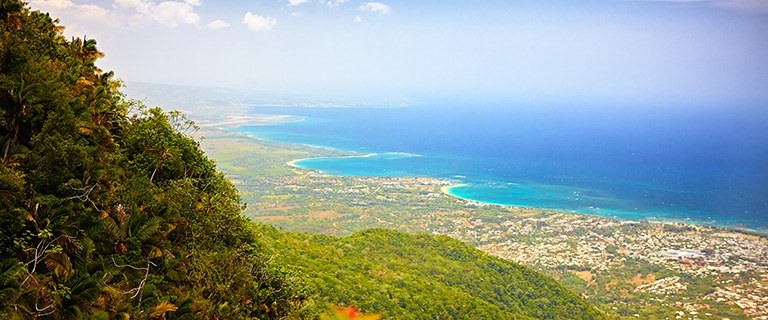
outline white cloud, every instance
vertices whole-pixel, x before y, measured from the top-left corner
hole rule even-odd
[[[59,9],[64,9],[69,8],[74,6],[74,3],[68,0],[33,0],[29,3],[37,8],[47,11]]]
[[[362,18],[360,16],[356,16],[353,20],[353,22],[360,23],[358,22],[362,22]]]
[[[110,0],[112,6],[102,6],[93,1],[77,0],[30,0],[31,8],[49,12],[53,16],[61,18],[67,26],[67,35],[78,35],[87,34],[92,35],[101,33],[100,29],[105,27],[114,28],[127,25],[146,25],[155,23],[173,28],[179,25],[200,25],[201,18],[195,11],[196,7],[202,5],[203,0]],[[215,23],[212,27],[221,27],[221,23]]]
[[[277,22],[275,18],[270,17],[266,17],[251,13],[252,12],[247,12],[244,16],[243,20],[243,24],[247,25],[248,29],[254,31],[268,31],[272,29]]]
[[[194,6],[198,6],[203,2],[200,0],[164,1],[157,3],[146,0],[114,0],[117,7],[134,10],[137,14],[132,17],[133,23],[140,23],[148,19],[170,28],[176,27],[180,24],[198,25],[201,18],[195,11]]]
[[[67,21],[67,29],[77,28],[78,22],[94,22],[111,27],[115,27],[119,26],[119,20],[114,11],[94,4],[87,4],[79,5],[69,0],[34,0],[29,2],[32,8],[48,12],[53,16],[63,18],[64,21]]]
[[[145,14],[149,11],[150,7],[154,4],[144,0],[115,0],[116,5],[123,8],[134,9],[139,12]]]
[[[110,10],[103,7],[101,7],[97,5],[87,4],[83,4],[85,5],[80,5],[79,8],[84,16],[92,17],[97,18],[105,17],[111,14]]]
[[[308,0],[288,0],[290,5],[294,6],[298,6],[299,5],[308,2]]]
[[[230,24],[224,21],[219,19],[220,20],[215,20],[207,24],[206,27],[210,29],[215,30],[226,28],[230,26]]]
[[[112,28],[120,26],[119,19],[116,13],[112,10],[97,5],[89,4],[84,4],[76,7],[77,14],[80,19],[104,24]]]
[[[341,5],[348,1],[349,0],[320,0],[320,4],[321,3],[329,7],[333,8]]]
[[[164,1],[153,7],[150,15],[155,21],[171,28],[176,27],[179,23],[184,24],[197,25],[200,20],[200,16],[194,12],[194,8],[189,4],[184,2]]]
[[[369,2],[359,7],[360,10],[364,11],[368,11],[381,14],[382,15],[388,14],[390,12],[391,8],[387,5],[380,2]]]

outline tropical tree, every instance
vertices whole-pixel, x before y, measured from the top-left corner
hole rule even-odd
[[[113,72],[103,72],[95,65],[102,55],[93,39],[64,39],[61,27],[46,14],[30,10],[20,0],[0,0],[0,151],[2,158],[0,181],[0,318],[99,319],[126,318],[164,318],[168,319],[234,317],[281,318],[295,313],[308,298],[297,276],[273,264],[253,245],[255,237],[240,214],[243,207],[236,189],[214,166],[188,134],[197,128],[179,112],[167,112],[125,100]]]

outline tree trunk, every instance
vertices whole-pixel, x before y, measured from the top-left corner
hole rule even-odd
[[[3,158],[3,163],[7,165],[10,155],[10,150],[18,137],[19,129],[17,118],[15,115],[13,119],[12,118],[10,129],[13,130],[8,133],[6,144],[4,149]]]

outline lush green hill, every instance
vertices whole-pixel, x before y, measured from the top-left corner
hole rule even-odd
[[[419,234],[415,235],[381,229],[371,229],[342,238],[310,234],[281,232],[267,226],[258,227],[266,246],[277,253],[277,259],[287,264],[294,264],[302,267],[312,285],[316,288],[323,300],[341,305],[354,305],[365,311],[381,313],[385,317],[405,319],[503,319],[517,318],[568,319],[586,319],[601,318],[600,313],[575,294],[565,289],[554,281],[524,266],[490,256],[464,243],[448,237]]]

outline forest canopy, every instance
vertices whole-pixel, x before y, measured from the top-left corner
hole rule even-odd
[[[147,318],[281,317],[296,314],[309,297],[289,268],[272,263],[260,255],[246,221],[239,215],[243,206],[234,187],[202,152],[197,142],[184,134],[195,125],[177,112],[166,113],[157,108],[150,109],[125,98],[113,73],[100,70],[95,63],[102,55],[93,39],[65,39],[60,26],[46,14],[30,10],[18,0],[1,0],[0,7],[0,140],[3,164],[0,168],[0,246],[2,257],[0,268],[0,318]]]

